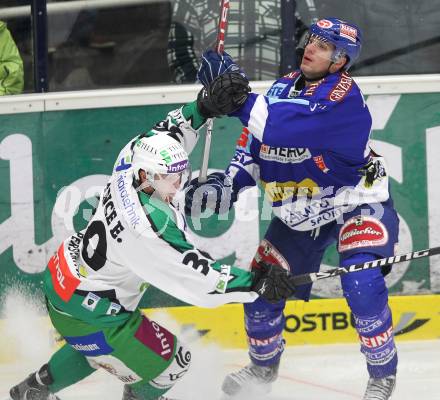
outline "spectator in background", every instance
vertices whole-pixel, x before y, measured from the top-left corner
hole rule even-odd
[[[17,47],[9,31],[5,22],[0,21],[0,95],[14,94],[18,94],[23,91],[24,81],[23,62]]]
[[[255,2],[245,1],[230,2],[230,9],[228,18],[227,51],[247,73],[249,79],[256,80],[274,79],[279,76],[281,37],[281,0],[256,0]],[[196,79],[196,75],[198,68],[198,61],[203,51],[208,48],[213,48],[216,40],[220,0],[194,0],[190,1],[176,0],[174,6],[168,46],[168,63],[171,71],[172,81],[179,83],[193,83]],[[296,19],[296,26],[295,39],[299,42],[308,29],[297,13],[291,17]]]

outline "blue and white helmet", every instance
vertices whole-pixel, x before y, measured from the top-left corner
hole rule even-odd
[[[321,19],[310,26],[310,35],[315,35],[333,44],[336,48],[332,56],[332,61],[336,61],[342,56],[346,56],[348,59],[343,69],[348,70],[358,58],[360,54],[362,45],[362,34],[359,28],[353,24],[330,16],[329,18]]]

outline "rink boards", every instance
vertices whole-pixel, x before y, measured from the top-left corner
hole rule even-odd
[[[191,341],[200,336],[203,343],[214,343],[226,349],[243,349],[247,347],[243,318],[243,308],[241,304],[232,304],[213,309],[206,309],[190,306],[144,309],[145,314],[150,318],[160,323],[177,335]],[[354,343],[358,341],[351,314],[344,299],[316,299],[309,302],[289,300],[285,310],[286,320],[284,334],[287,346],[302,345],[315,345],[341,343]],[[397,341],[431,340],[440,338],[440,295],[417,295],[415,296],[390,296],[390,302],[393,313],[394,329]],[[0,335],[3,343],[9,345],[0,347],[0,362],[13,362],[26,346],[33,352],[39,352],[43,346],[48,349],[60,345],[55,340],[57,336],[47,317],[32,316],[22,319],[17,315],[14,319],[0,319]],[[31,338],[26,333],[31,330],[33,334]],[[29,342],[23,343],[23,334]]]
[[[284,332],[287,345],[350,343],[357,342],[357,336],[350,311],[344,299],[337,299],[313,300],[309,302],[297,301],[289,301],[285,309],[286,322]],[[227,348],[246,348],[246,337],[244,332],[243,307],[239,304],[225,305],[217,309],[204,309],[192,307],[174,307],[166,309],[170,316],[181,324],[183,330],[193,327],[199,331],[204,340],[213,341]],[[419,295],[415,296],[390,296],[390,302],[393,313],[394,329],[397,340],[423,340],[440,338],[440,295]],[[153,320],[158,312],[163,312],[156,309],[144,310]]]

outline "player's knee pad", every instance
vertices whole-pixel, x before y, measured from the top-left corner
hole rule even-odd
[[[276,363],[279,359],[284,349],[284,340],[282,336],[282,332],[285,324],[285,319],[283,313],[285,302],[280,302],[276,304],[271,304],[260,298],[253,303],[249,303],[245,304],[245,325],[248,338],[249,350],[249,354],[253,362],[258,365],[270,365]]]
[[[341,277],[341,282],[343,293],[352,312],[356,315],[366,316],[371,315],[376,315],[382,311],[387,303],[388,299],[388,292],[384,278],[379,268],[374,268],[369,270],[343,275]],[[374,260],[377,258],[374,254],[366,253],[358,253],[342,261],[341,266],[346,266],[363,263]]]

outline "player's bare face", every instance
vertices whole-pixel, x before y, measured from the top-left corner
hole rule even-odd
[[[323,40],[315,36],[311,36],[305,48],[300,68],[306,78],[313,79],[319,78],[325,75],[329,70],[330,65],[332,64],[331,60],[333,52],[335,48],[332,44]]]

